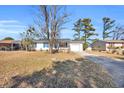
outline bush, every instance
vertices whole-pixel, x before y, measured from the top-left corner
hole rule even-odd
[[[1,45],[0,50],[9,51],[11,50],[11,47],[3,46],[2,47]]]
[[[114,53],[116,53],[116,49],[110,49],[109,52],[113,54]]]
[[[124,49],[124,46],[121,46],[121,49]]]
[[[119,49],[121,47],[115,47],[115,49]]]
[[[122,55],[124,55],[124,50],[122,50]]]
[[[115,47],[113,46],[108,46],[108,49],[115,49]]]
[[[120,49],[119,51],[118,49],[118,54],[123,55],[124,55],[124,50]]]

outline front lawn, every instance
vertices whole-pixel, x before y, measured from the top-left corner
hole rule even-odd
[[[52,66],[52,61],[59,60],[69,59],[73,59],[79,57],[79,55],[72,53],[60,53],[52,54],[52,55],[47,52],[32,52],[18,51],[14,51],[10,52],[6,51],[4,52],[0,52],[0,87],[4,84],[12,77],[18,75],[25,76],[23,75],[28,75],[36,71],[39,71],[43,69],[44,68],[48,68]]]
[[[100,65],[93,62],[91,62],[82,58],[78,55],[74,53],[60,53],[52,54],[52,55],[46,52],[29,52],[20,51],[16,52],[0,52],[0,87],[45,87],[90,87],[116,87],[110,76],[106,70],[101,66]]]

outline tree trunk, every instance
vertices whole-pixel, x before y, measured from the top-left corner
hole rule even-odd
[[[51,45],[49,49],[50,54],[54,53],[53,52],[53,47]]]
[[[49,40],[49,51],[51,55],[53,52],[53,46],[51,40]]]
[[[105,23],[103,23],[103,41],[105,38]]]
[[[28,46],[26,44],[26,51],[28,51]]]

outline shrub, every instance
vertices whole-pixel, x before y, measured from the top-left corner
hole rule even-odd
[[[11,50],[11,47],[3,46],[2,47],[1,45],[0,50],[7,50],[7,51]]]
[[[108,46],[108,49],[120,49],[120,47],[110,46]]]
[[[121,46],[121,49],[124,49],[124,46]]]
[[[115,53],[116,51],[116,49],[110,49],[109,52],[111,53]]]
[[[124,55],[124,50],[120,49],[119,52],[120,55]]]
[[[122,50],[122,55],[124,55],[124,50]]]
[[[121,47],[115,47],[115,49],[119,49]]]

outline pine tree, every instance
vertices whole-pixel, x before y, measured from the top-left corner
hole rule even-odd
[[[110,35],[112,32],[113,31],[109,31],[114,27],[115,20],[111,20],[110,18],[106,17],[104,17],[103,20],[103,40],[105,40],[105,39],[110,37]]]

